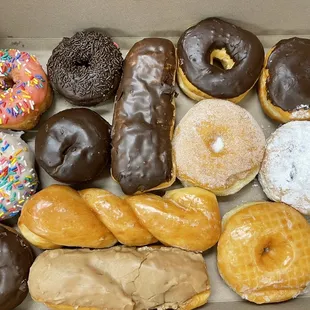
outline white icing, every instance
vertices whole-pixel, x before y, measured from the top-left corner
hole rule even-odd
[[[211,147],[212,147],[213,152],[218,153],[219,153],[223,150],[224,146],[224,143],[222,138],[221,137],[217,137],[215,141],[212,145]]]

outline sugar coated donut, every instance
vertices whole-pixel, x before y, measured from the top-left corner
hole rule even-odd
[[[310,40],[295,37],[286,40],[282,40],[275,45],[268,53],[265,60],[264,67],[259,83],[259,96],[262,107],[266,114],[273,119],[279,122],[285,123],[292,120],[310,120],[310,73],[308,68],[310,67]]]
[[[31,195],[35,193],[38,183],[38,179],[34,169],[34,156],[28,146],[20,137],[22,133],[14,132],[15,133],[0,131],[0,221],[11,217],[17,214],[21,209],[24,203]]]
[[[282,203],[266,202],[253,202],[236,208],[227,213],[223,219],[223,232],[218,243],[217,258],[218,269],[225,282],[238,294],[244,299],[259,304],[280,302],[295,298],[305,290],[310,281],[310,226],[302,215],[292,208]]]
[[[48,61],[47,68],[53,89],[64,96],[66,100],[75,105],[91,106],[105,101],[112,97],[115,93],[121,78],[123,58],[119,48],[112,40],[111,38],[95,31],[83,31],[77,33],[70,38],[64,38],[60,43],[53,51],[51,56]]]
[[[235,193],[255,178],[258,172],[263,158],[265,142],[265,137],[260,127],[251,115],[244,109],[228,101],[211,99],[213,100],[203,100],[190,109],[176,128],[173,143],[173,149],[175,157],[177,169],[177,176],[184,185],[198,186],[209,190],[219,196],[229,195]]]
[[[204,99],[216,98],[225,99],[237,103],[244,97],[255,84],[258,79],[263,67],[264,57],[264,50],[262,45],[258,38],[253,34],[232,24],[216,18],[207,18],[196,25],[186,30],[179,39],[177,47],[179,65],[177,76],[180,87],[186,95],[193,99],[198,101]]]
[[[13,49],[0,49],[0,128],[20,130],[28,130],[33,128],[38,122],[41,114],[48,109],[52,102],[53,95],[45,73],[35,56]]]
[[[310,163],[309,159],[310,149],[310,122],[306,121],[293,121],[282,126],[275,131],[268,140],[265,154],[259,176],[259,180],[262,187],[269,199],[285,203],[295,208],[303,214],[310,214]]]

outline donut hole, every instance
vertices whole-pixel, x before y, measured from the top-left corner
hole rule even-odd
[[[267,271],[272,271],[288,267],[291,261],[293,260],[294,254],[292,247],[289,241],[280,234],[276,234],[271,236],[267,236],[260,241],[257,246],[256,251],[257,265],[261,268]]]
[[[220,69],[225,70],[229,70],[233,68],[235,64],[234,60],[233,60],[227,52],[225,48],[221,48],[223,49],[215,49],[211,52],[210,57],[210,64]]]
[[[3,90],[7,90],[13,87],[15,83],[11,77],[7,77],[0,79],[0,89]]]

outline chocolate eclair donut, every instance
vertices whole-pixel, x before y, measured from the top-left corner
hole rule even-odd
[[[93,179],[101,173],[109,161],[110,153],[110,127],[109,123],[94,111],[84,108],[75,108],[62,111],[54,115],[50,118],[39,128],[35,142],[35,154],[38,164],[50,175],[55,179],[61,182],[73,184],[89,181]]]
[[[0,306],[1,310],[11,310],[21,304],[28,294],[28,289],[27,282],[30,268],[34,260],[34,256],[28,242],[13,229],[9,227],[0,224]]]
[[[124,64],[124,71],[116,97],[112,129],[112,176],[120,185],[125,194],[131,194],[169,187],[175,180],[176,175],[171,142],[175,120],[175,106],[174,102],[175,88],[175,76],[177,63],[175,47],[172,42],[166,39],[154,38],[149,38],[138,42],[133,46],[127,55]]]
[[[266,57],[263,72],[260,79],[259,86],[259,96],[262,107],[265,113],[274,120],[284,123],[294,120],[310,120],[310,73],[309,69],[310,65],[310,40],[296,37],[279,41],[268,53]]]
[[[83,31],[77,33],[69,39],[65,37],[53,51],[47,63],[47,70],[53,89],[66,98],[66,100],[75,105],[90,106],[106,101],[114,95],[118,86],[121,76],[123,59],[120,50],[110,37],[94,31]]]
[[[207,18],[196,25],[186,30],[179,39],[177,46],[179,65],[177,77],[180,87],[187,96],[197,101],[214,98],[225,99],[236,103],[243,99],[244,97],[255,84],[258,79],[263,67],[264,55],[264,50],[262,45],[258,38],[252,33],[234,25],[217,18]]]

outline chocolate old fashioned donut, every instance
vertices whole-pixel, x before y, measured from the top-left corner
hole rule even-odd
[[[64,38],[54,50],[48,61],[47,68],[51,83],[54,89],[63,96],[71,103],[76,105],[91,106],[105,101],[110,98],[115,92],[118,86],[121,76],[123,59],[119,49],[111,38],[97,32],[91,31],[84,31],[76,33],[72,38]]]
[[[208,18],[185,31],[179,39],[177,47],[179,63],[178,74],[178,81],[181,88],[187,96],[198,101],[204,99],[216,98],[229,100],[235,103],[239,102],[255,84],[260,74],[263,67],[264,57],[264,50],[262,44],[254,34],[227,22],[221,20],[217,18]]]

